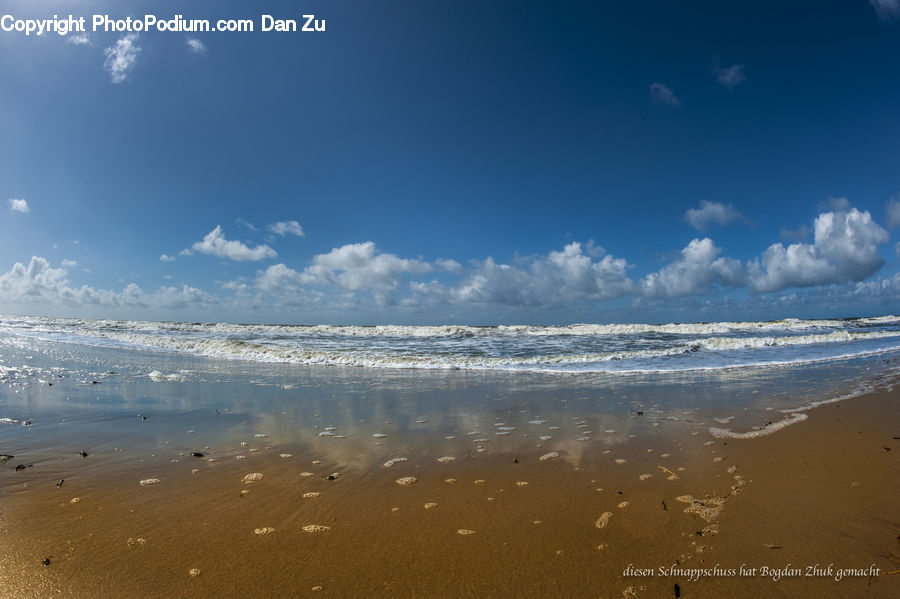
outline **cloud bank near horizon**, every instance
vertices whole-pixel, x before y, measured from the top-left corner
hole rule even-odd
[[[655,271],[633,278],[634,265],[591,243],[572,242],[544,255],[521,256],[506,264],[490,256],[463,264],[453,259],[406,258],[379,250],[373,241],[347,244],[313,256],[307,265],[298,267],[279,262],[258,270],[254,279],[239,278],[220,282],[221,291],[215,295],[191,285],[163,286],[149,293],[131,282],[118,291],[71,284],[68,277],[72,261],[54,269],[46,258],[34,255],[27,264],[18,262],[0,277],[0,303],[12,306],[77,309],[81,307],[145,310],[160,312],[199,309],[239,311],[286,308],[329,312],[363,307],[384,311],[404,311],[438,315],[449,309],[533,310],[601,307],[613,299],[631,300],[635,309],[648,303],[695,301],[732,301],[730,294],[743,290],[745,304],[759,303],[758,297],[794,290],[778,297],[781,303],[804,303],[807,295],[827,294],[832,300],[900,298],[900,277],[869,280],[885,263],[879,247],[891,241],[887,231],[874,221],[869,211],[860,211],[842,199],[813,219],[813,242],[773,243],[757,256],[743,261],[731,257],[709,237],[694,238]],[[220,225],[181,254],[198,260],[202,254],[234,261],[266,261],[279,256],[268,244],[250,245],[226,238]],[[694,226],[714,224],[722,226],[745,219],[733,208],[708,202],[688,211],[685,219]],[[283,237],[305,235],[297,220],[274,222],[266,230]],[[174,262],[175,258],[164,253],[157,261]],[[812,289],[806,296],[798,291]]]

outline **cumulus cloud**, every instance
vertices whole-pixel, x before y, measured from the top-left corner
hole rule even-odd
[[[9,209],[14,212],[27,213],[30,209],[25,199],[8,198],[8,203]]]
[[[628,295],[636,288],[626,274],[627,262],[607,254],[596,261],[586,254],[581,244],[573,241],[562,250],[526,259],[518,266],[497,263],[490,257],[476,264],[475,268],[464,274],[462,279],[456,286],[446,286],[436,281],[426,283],[416,282],[410,285],[413,291],[428,299],[451,304],[493,304],[529,306],[558,305],[568,302],[598,301]]]
[[[744,285],[746,279],[743,266],[738,260],[717,256],[722,252],[710,238],[692,240],[686,247],[681,250],[675,260],[658,271],[648,275],[641,281],[641,289],[643,294],[650,297],[680,297],[710,292],[715,283],[726,287],[739,287]]]
[[[129,284],[120,291],[96,289],[86,285],[75,287],[68,282],[66,268],[53,268],[44,257],[33,256],[27,265],[18,262],[7,272],[0,275],[0,302],[25,305],[46,304],[58,307],[75,307],[93,305],[109,307],[134,307],[169,310],[219,305],[219,300],[202,290],[185,285],[180,288],[172,287],[161,287],[152,293],[147,293],[135,284]],[[75,265],[71,260],[62,264]]]
[[[900,0],[870,0],[872,5],[875,7],[879,18],[886,20],[900,15]]]
[[[746,79],[743,69],[743,65],[736,64],[729,67],[715,67],[715,73],[718,83],[731,89],[743,83]]]
[[[202,241],[195,242],[191,247],[194,251],[237,261],[257,261],[277,256],[276,252],[270,247],[264,244],[251,248],[239,241],[226,239],[221,227],[217,225],[211,232],[204,237]]]
[[[199,39],[193,38],[188,37],[186,41],[187,46],[193,53],[197,54],[201,54],[206,51],[206,47]]]
[[[141,48],[136,43],[138,37],[137,34],[128,34],[119,39],[114,45],[104,49],[104,68],[110,75],[112,83],[118,84],[126,80],[129,74],[133,68]]]
[[[281,221],[268,225],[267,229],[273,233],[284,237],[288,235],[294,235],[302,238],[305,235],[303,229],[296,220],[291,220],[289,221]]]
[[[847,210],[832,211],[819,214],[814,223],[814,240],[812,244],[795,243],[785,247],[780,243],[771,245],[760,258],[752,261],[747,266],[750,290],[757,293],[771,292],[787,288],[860,281],[875,273],[884,263],[877,246],[890,240],[887,232],[873,221],[868,211],[861,212],[854,208]]]
[[[654,82],[650,87],[650,94],[653,102],[672,106],[680,106],[681,104],[679,99],[669,87],[662,83]]]
[[[369,241],[364,243],[350,244],[334,249],[329,253],[316,255],[311,266],[304,270],[304,274],[310,282],[335,286],[352,291],[364,291],[372,293],[379,303],[392,302],[391,292],[395,291],[407,274],[421,274],[431,270],[433,266],[423,261],[400,258],[393,254],[377,252],[373,242]]]
[[[68,259],[63,259],[60,263],[62,267],[66,268],[70,268],[74,267],[78,265],[78,262],[74,260]]]
[[[743,215],[731,205],[726,205],[716,202],[712,202],[705,200],[700,200],[700,208],[692,208],[686,211],[685,215],[685,219],[691,226],[700,231],[704,230],[710,225],[717,225],[721,226],[736,221],[744,219]]]
[[[255,284],[261,291],[283,297],[297,296],[310,292],[310,287],[331,288],[356,293],[370,293],[378,304],[395,304],[394,294],[409,275],[422,274],[433,270],[433,266],[425,261],[400,258],[394,254],[377,252],[374,242],[368,242],[344,245],[327,253],[314,256],[311,265],[299,272],[283,264],[272,265],[258,274]]]
[[[892,198],[885,206],[885,217],[888,228],[895,228],[900,226],[900,198]]]
[[[159,259],[162,262],[173,262],[177,259],[175,257],[167,255],[168,254],[162,254]]]

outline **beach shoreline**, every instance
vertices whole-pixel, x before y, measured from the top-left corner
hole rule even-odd
[[[897,438],[900,433],[900,391],[878,391],[810,409],[807,420],[758,439],[717,439],[707,434],[684,433],[673,437],[640,436],[619,447],[587,444],[577,461],[540,447],[440,456],[440,444],[391,465],[361,466],[331,457],[303,444],[277,446],[260,437],[230,455],[196,457],[185,447],[159,446],[159,452],[145,456],[70,456],[14,471],[15,459],[3,465],[3,504],[0,521],[7,557],[0,565],[3,597],[230,596],[500,596],[641,597],[679,596],[893,597],[900,586],[900,555],[896,496],[900,496]],[[264,474],[259,481],[244,480],[252,473]]]

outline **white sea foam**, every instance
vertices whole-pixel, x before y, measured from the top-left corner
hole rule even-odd
[[[850,320],[787,320],[760,322],[679,323],[655,325],[639,324],[579,324],[564,326],[508,326],[486,327],[460,326],[312,326],[212,324],[19,317],[0,317],[0,332],[66,343],[149,349],[261,362],[390,368],[472,369],[554,372],[643,372],[699,370],[803,363],[858,356],[900,349],[900,316],[888,316]],[[147,375],[153,381],[183,380],[184,373],[169,375],[155,370]]]
[[[782,420],[775,422],[771,422],[754,430],[740,433],[734,432],[729,429],[717,427],[712,427],[708,430],[713,436],[719,438],[748,439],[757,438],[771,434],[786,427],[797,423],[807,419],[807,414],[800,412],[793,414]]]

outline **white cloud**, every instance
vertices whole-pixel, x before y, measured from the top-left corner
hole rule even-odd
[[[439,259],[434,262],[436,268],[445,272],[454,273],[458,274],[463,272],[463,268],[461,264],[455,260],[451,259]]]
[[[105,55],[104,68],[110,74],[112,83],[123,83],[133,68],[141,48],[136,45],[137,34],[128,34],[119,39],[114,45],[104,49],[104,57]]]
[[[63,259],[60,263],[62,267],[66,268],[70,268],[74,267],[78,265],[78,262],[74,260],[67,259]]]
[[[521,306],[558,305],[570,302],[598,301],[628,295],[635,290],[634,283],[626,276],[627,261],[607,255],[596,261],[585,253],[580,243],[572,242],[562,250],[524,260],[521,266],[498,264],[490,257],[476,265],[456,286],[448,287],[436,281],[410,284],[413,291],[428,299],[451,304],[483,304],[488,303]]]
[[[287,235],[294,235],[300,237],[304,237],[304,232],[302,228],[296,220],[291,220],[289,221],[281,221],[268,225],[267,229],[272,232],[283,237]]]
[[[258,227],[246,220],[242,218],[237,218],[235,221],[236,224],[240,224],[255,232],[259,231],[259,227]]]
[[[650,87],[650,95],[653,102],[673,106],[680,106],[681,104],[679,99],[669,87],[664,84],[655,81]]]
[[[162,310],[169,310],[218,305],[219,300],[203,291],[186,285],[180,287],[161,287],[149,295],[133,282],[120,291],[100,290],[84,285],[80,287],[72,287],[66,277],[67,271],[63,268],[52,268],[46,258],[33,256],[27,266],[17,263],[7,272],[0,275],[0,302],[22,305],[46,304],[66,308],[94,305],[109,307],[138,307]],[[70,260],[62,264],[72,265]]]
[[[888,228],[895,228],[900,226],[900,197],[896,197],[890,199],[885,206],[885,213],[886,223]]]
[[[78,45],[91,45],[91,39],[87,33],[81,33],[79,34],[71,34],[67,36],[66,42],[71,44]]]
[[[201,54],[206,51],[206,47],[199,39],[187,37],[186,43],[189,49],[193,52],[197,54]]]
[[[700,200],[700,208],[692,208],[686,211],[685,216],[686,221],[697,230],[702,231],[711,224],[722,226],[738,220],[744,220],[743,215],[731,205],[726,205],[716,202],[712,202],[705,200]]]
[[[715,68],[715,73],[718,83],[732,89],[737,86],[742,84],[746,79],[743,69],[743,65],[738,65],[736,64],[726,68],[718,67]]]
[[[378,303],[391,303],[393,299],[391,293],[396,290],[407,274],[421,274],[432,270],[432,265],[418,260],[402,259],[393,254],[377,252],[373,242],[369,242],[345,245],[328,253],[314,256],[312,265],[304,270],[303,275],[308,282],[339,287],[351,291],[360,291],[372,293]]]
[[[872,5],[876,8],[877,13],[880,18],[886,20],[900,15],[900,0],[870,0]]]
[[[252,249],[239,241],[227,240],[224,235],[221,226],[217,225],[211,232],[204,237],[202,241],[196,242],[191,246],[193,250],[202,253],[238,261],[257,261],[277,256],[276,252],[267,245],[258,245]]]
[[[9,209],[14,212],[26,213],[30,211],[29,207],[26,200],[24,199],[9,198],[8,203]]]
[[[680,251],[677,259],[657,272],[649,274],[642,280],[641,285],[643,294],[652,297],[680,297],[705,293],[710,291],[714,284],[730,287],[739,287],[744,285],[746,280],[743,266],[738,260],[717,256],[721,251],[710,238],[692,240],[685,248]]]
[[[175,257],[167,255],[168,254],[162,254],[159,259],[162,262],[173,262],[177,259]]]
[[[855,207],[851,209],[821,213],[814,222],[814,240],[812,244],[794,243],[786,248],[780,243],[771,245],[761,257],[748,263],[749,285],[751,290],[758,293],[775,291],[787,288],[860,281],[875,273],[884,263],[877,246],[888,242],[889,237],[885,230],[873,221],[868,211],[860,212]]]

